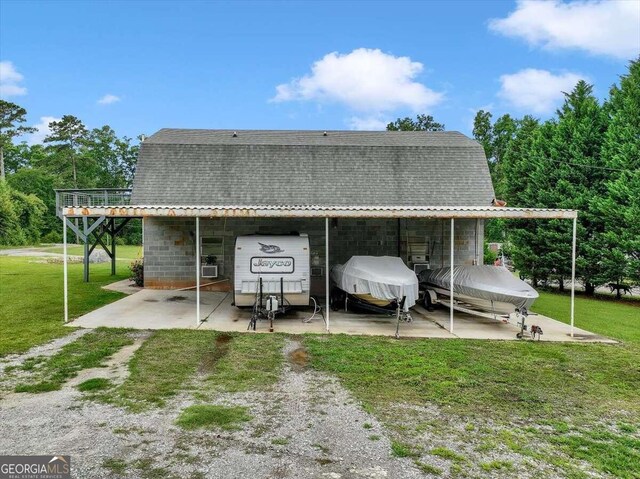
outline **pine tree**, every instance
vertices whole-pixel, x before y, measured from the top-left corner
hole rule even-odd
[[[592,199],[592,208],[603,218],[604,228],[601,252],[602,260],[601,282],[623,283],[629,281],[640,283],[640,58],[630,63],[628,74],[621,77],[620,86],[613,86],[610,91],[610,97],[605,106],[609,124],[602,147],[602,159],[607,168],[608,179],[605,185],[605,195]]]
[[[603,109],[593,94],[593,87],[581,79],[576,85],[572,92],[565,95],[565,102],[558,111],[558,120],[549,144],[549,164],[548,172],[549,188],[541,194],[541,203],[550,208],[566,208],[579,210],[578,234],[578,250],[576,264],[577,276],[581,278],[588,294],[593,294],[601,275],[601,261],[602,235],[604,228],[602,217],[592,207],[592,198],[604,195],[606,175],[600,156],[606,125],[606,120]],[[571,242],[571,227],[566,221],[551,221],[550,226],[550,240],[556,240],[556,250],[552,256],[557,262],[555,266],[560,281],[570,274],[570,257],[567,247]]]

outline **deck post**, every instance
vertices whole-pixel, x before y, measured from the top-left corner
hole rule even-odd
[[[112,250],[111,265],[111,275],[116,275],[116,237],[115,233],[116,227],[116,222],[115,218],[111,218],[111,246]],[[104,227],[108,229],[109,225],[108,226],[108,222]]]
[[[453,270],[454,266],[454,247],[455,221],[453,216],[450,221],[450,321],[449,330],[453,335],[454,302],[454,274]]]
[[[330,325],[329,321],[330,309],[330,293],[329,270],[329,218],[325,216],[325,302],[326,324],[326,331],[329,332]]]
[[[64,323],[68,323],[68,268],[67,245],[67,218],[64,214],[62,218],[63,220],[63,280],[64,314]]]
[[[570,334],[573,339],[574,335],[574,321],[575,299],[575,277],[576,255],[576,248],[577,226],[577,213],[573,220],[572,237],[572,261],[571,284],[571,294],[570,317],[570,324],[571,322]]]
[[[200,218],[196,216],[196,233],[195,237],[196,259],[196,327],[199,327],[200,323],[200,269],[201,265],[200,250]]]
[[[89,238],[90,234],[88,232],[89,228],[88,224],[88,220],[87,216],[82,218],[83,223],[84,243],[84,250],[83,259],[84,267],[83,274],[84,282],[89,282],[89,269],[90,265]]]

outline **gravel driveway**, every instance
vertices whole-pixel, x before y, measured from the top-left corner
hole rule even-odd
[[[86,400],[73,384],[91,377],[107,377],[120,382],[127,373],[126,364],[141,341],[113,356],[107,368],[84,371],[60,390],[41,394],[8,393],[0,401],[0,421],[3,433],[0,437],[0,450],[4,454],[71,454],[73,476],[81,478],[108,477],[277,478],[411,478],[424,477],[410,459],[392,457],[390,441],[380,423],[363,409],[334,379],[304,367],[304,359],[296,360],[299,344],[289,340],[282,354],[295,359],[286,363],[279,382],[267,391],[216,395],[205,400],[210,404],[248,406],[253,419],[238,431],[182,430],[173,423],[182,409],[196,403],[192,394],[186,393],[170,402],[166,407],[136,414],[105,404]],[[20,358],[12,358],[10,364],[20,363]],[[31,351],[21,358],[32,357]]]

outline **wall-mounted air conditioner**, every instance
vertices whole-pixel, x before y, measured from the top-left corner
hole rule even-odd
[[[201,268],[201,277],[206,278],[217,278],[218,276],[218,265],[202,265]]]

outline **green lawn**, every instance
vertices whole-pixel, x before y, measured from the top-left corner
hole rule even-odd
[[[0,327],[2,331],[0,335],[0,356],[23,352],[34,346],[69,333],[72,329],[63,325],[63,265],[56,263],[46,263],[46,258],[14,257],[0,256]],[[120,293],[103,290],[101,286],[117,280],[126,278],[129,274],[127,263],[119,262],[116,276],[110,276],[110,264],[91,264],[91,280],[88,284],[82,281],[82,264],[69,264],[69,314],[71,319],[125,296]]]
[[[116,259],[128,260],[131,261],[135,259],[143,257],[143,250],[142,246],[136,245],[116,245]],[[68,254],[70,255],[83,256],[84,252],[84,247],[80,245],[71,244],[73,245],[68,245]],[[43,251],[63,254],[63,247],[42,247],[41,250]],[[102,249],[102,246],[97,246],[97,249]]]
[[[627,342],[640,343],[640,302],[617,302],[611,299],[606,300],[589,298],[579,294],[576,298],[575,311],[575,326],[582,329]],[[570,295],[540,291],[540,296],[533,305],[533,311],[566,323],[570,323]]]
[[[135,354],[129,365],[130,374],[123,383],[113,391],[103,395],[103,400],[125,406],[132,410],[141,410],[151,407],[165,406],[166,400],[185,390],[191,389],[200,401],[209,401],[220,392],[234,392],[252,390],[262,390],[277,382],[283,360],[281,351],[284,343],[284,335],[251,335],[200,330],[160,330],[153,333]],[[193,377],[201,378],[197,386],[191,383]]]
[[[576,461],[587,461],[595,470],[627,478],[640,477],[640,359],[640,308],[634,305],[576,297],[576,326],[620,340],[618,345],[554,343],[525,341],[496,341],[421,339],[394,340],[389,338],[339,335],[324,336],[306,335],[304,342],[310,353],[312,367],[339,377],[342,383],[363,403],[364,407],[378,415],[395,434],[396,448],[418,461],[425,448],[420,446],[419,435],[425,431],[466,444],[479,441],[477,453],[505,448],[553,465],[570,477],[584,477]],[[539,313],[569,322],[569,296],[543,292],[533,308]],[[444,416],[430,412],[422,414],[413,409],[397,408],[398,404],[437,408]],[[472,475],[476,473],[461,461],[454,461],[452,471]],[[496,469],[498,463],[487,462],[482,470]],[[462,425],[467,424],[469,428],[451,425],[451,420]]]

